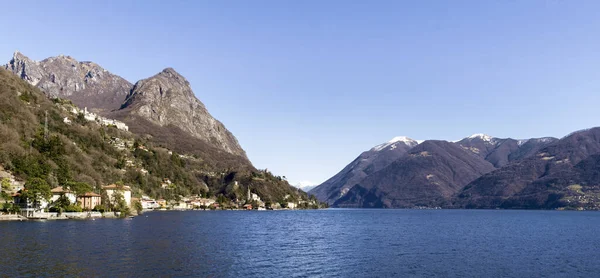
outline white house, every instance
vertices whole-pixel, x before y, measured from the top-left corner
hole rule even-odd
[[[250,201],[256,201],[260,202],[261,201],[260,197],[256,194],[255,193],[251,193],[250,189],[248,186],[247,195],[247,200]]]
[[[77,202],[77,197],[74,192],[70,191],[69,189],[65,189],[61,186],[60,186],[51,190],[52,194],[52,196],[50,200],[50,204],[56,201],[63,195],[68,198],[69,202],[73,204]]]
[[[128,186],[119,186],[115,184],[111,184],[111,185],[104,186],[102,187],[106,192],[108,196],[110,202],[113,202],[113,195],[116,191],[122,194],[127,205],[127,206],[131,206],[131,188]]]
[[[141,199],[142,208],[145,210],[155,209],[160,208],[160,206],[156,201],[148,196],[143,195]]]

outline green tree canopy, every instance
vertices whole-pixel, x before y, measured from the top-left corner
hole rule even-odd
[[[9,192],[12,191],[12,186],[10,182],[10,179],[6,178],[4,178],[1,182],[1,184],[0,197],[7,203],[10,198]]]
[[[12,190],[12,186],[9,178],[4,178],[1,182],[1,187],[2,191],[10,191]]]
[[[32,178],[27,180],[25,184],[25,190],[21,196],[33,202],[36,207],[41,200],[49,200],[52,195],[50,187],[48,183],[44,180],[40,178]]]
[[[87,192],[91,192],[92,190],[92,186],[84,182],[68,182],[67,185],[71,191],[75,192],[76,195],[80,195],[85,193]]]
[[[121,217],[124,217],[130,213],[129,208],[127,204],[123,195],[119,191],[115,191],[112,195],[112,210],[116,212],[120,212],[121,213]]]

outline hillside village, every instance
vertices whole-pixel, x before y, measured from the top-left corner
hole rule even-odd
[[[229,200],[214,198],[208,198],[200,196],[180,196],[175,200],[155,199],[143,194],[140,198],[132,197],[132,187],[121,184],[113,184],[101,187],[100,194],[92,191],[78,192],[68,187],[59,186],[51,189],[49,198],[37,198],[25,197],[27,192],[22,181],[17,180],[14,176],[0,168],[0,175],[2,186],[2,195],[0,199],[0,207],[4,214],[0,216],[0,220],[47,219],[75,219],[108,217],[109,218],[134,216],[145,211],[160,210],[274,210],[308,208],[318,205],[317,201],[287,201],[280,203],[271,203],[262,201],[260,197],[248,189],[246,198],[239,200]],[[166,178],[163,185],[168,188],[173,184]],[[285,199],[291,199],[287,195]]]
[[[152,198],[140,188],[133,189],[121,182],[95,187],[79,182],[60,183],[51,189],[43,180],[39,182],[46,184],[44,189],[37,188],[33,196],[26,190],[27,181],[22,180],[0,165],[0,178],[2,185],[0,200],[0,208],[3,213],[0,220],[93,218],[102,217],[123,217],[134,216],[144,211],[157,210],[269,210],[319,208],[319,203],[314,197],[308,201],[288,194],[281,200],[274,202],[262,200],[257,193],[252,191],[250,185],[242,185],[237,179],[230,182],[233,191],[245,190],[244,196],[229,198],[222,195],[215,196],[209,193],[206,184],[199,194],[180,194],[180,186],[166,177],[161,180],[160,189],[168,198]],[[61,119],[64,125],[80,124],[85,125],[94,124],[106,128],[114,128],[121,131],[116,133],[124,136],[107,136],[103,139],[122,155],[117,167],[123,174],[134,173],[143,178],[149,175],[149,170],[145,169],[143,161],[135,156],[136,152],[150,154],[156,152],[155,148],[145,146],[128,131],[128,126],[122,122],[100,116],[87,110],[78,108],[68,101],[54,98],[54,106],[71,114]],[[190,161],[200,161],[193,156],[177,154],[163,147],[158,147],[171,158]],[[228,174],[223,172],[196,170],[206,177],[218,178]],[[268,170],[264,171],[252,179],[260,180],[262,176],[272,176]]]

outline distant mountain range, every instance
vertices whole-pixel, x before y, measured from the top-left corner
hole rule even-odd
[[[600,209],[600,127],[576,132],[560,139],[550,137],[525,139],[497,138],[483,134],[475,134],[455,142],[432,140],[421,142],[405,137],[398,137],[389,142],[377,146],[365,152],[334,176],[309,192],[324,201],[335,207],[400,208],[426,207],[465,208],[590,209]]]

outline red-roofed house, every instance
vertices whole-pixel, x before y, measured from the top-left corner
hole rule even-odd
[[[101,205],[101,195],[92,192],[88,192],[86,193],[78,196],[77,198],[77,202],[79,202],[84,210],[92,210],[95,206],[100,205]]]

